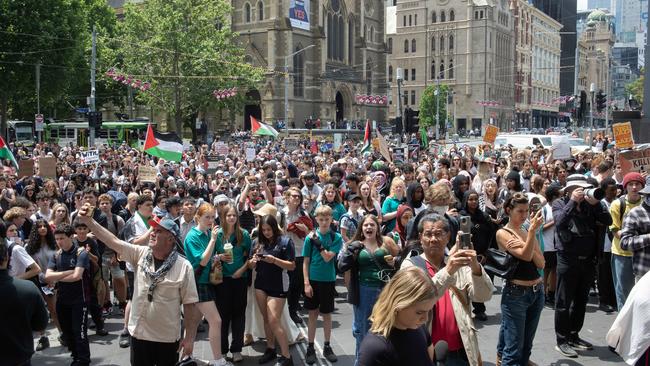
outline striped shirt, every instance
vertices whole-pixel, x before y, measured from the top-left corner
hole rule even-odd
[[[650,198],[646,197],[643,203],[630,211],[623,220],[623,226],[621,232],[621,248],[625,250],[629,250],[633,252],[633,271],[636,276],[642,276],[650,270]]]

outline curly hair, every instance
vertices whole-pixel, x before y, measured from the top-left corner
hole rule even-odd
[[[28,244],[26,250],[29,255],[34,255],[40,250],[42,246],[44,241],[47,246],[52,250],[56,250],[56,243],[54,235],[50,225],[43,219],[37,219],[33,225],[31,231],[29,235]],[[45,227],[47,231],[46,235],[42,239],[37,230],[41,227]]]

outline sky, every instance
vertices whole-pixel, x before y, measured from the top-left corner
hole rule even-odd
[[[582,10],[586,10],[587,8],[587,0],[578,0],[577,5],[577,9],[578,11]]]

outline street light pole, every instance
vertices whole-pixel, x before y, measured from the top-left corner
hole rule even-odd
[[[593,146],[593,126],[594,128],[593,119],[593,107],[595,88],[595,83],[591,83],[590,88],[590,146]]]
[[[439,97],[440,92],[439,85],[440,81],[439,78],[436,78],[436,89],[435,93],[436,99],[436,121],[435,136],[436,142],[438,141],[439,137]]]
[[[96,94],[96,89],[95,85],[96,73],[96,40],[97,36],[96,31],[93,25],[92,39],[91,58],[91,80],[90,78],[91,86],[91,94],[89,100],[89,112],[95,112],[96,110],[95,100]],[[94,125],[89,126],[89,131],[88,148],[94,146],[95,138],[95,129]]]
[[[284,116],[285,128],[288,132],[289,125],[288,118],[288,108],[289,110],[288,101],[288,94],[289,72],[288,59],[310,48],[315,47],[315,44],[312,44],[297,51],[285,57],[284,58],[285,84],[284,87]]]
[[[403,115],[402,105],[401,84],[403,80],[403,68],[397,68],[396,73],[396,78],[398,90],[397,107],[398,111],[398,115],[400,119],[402,126],[402,132],[400,138],[400,142],[403,142],[403,136],[405,133],[405,123]],[[399,133],[399,132],[396,127],[396,132]]]

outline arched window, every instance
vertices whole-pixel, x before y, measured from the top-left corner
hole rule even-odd
[[[446,78],[444,76],[444,62],[441,62],[439,69],[439,79],[442,79]]]
[[[354,22],[352,18],[350,18],[348,24],[348,62],[351,66],[354,62],[354,34],[355,27]],[[391,53],[392,51],[392,40],[391,42]]]
[[[446,37],[442,36],[440,38],[440,48],[438,48],[442,51],[440,52],[444,52],[445,48],[445,38]]]
[[[390,82],[394,81],[392,80],[393,78],[393,69],[392,65],[389,65],[388,70],[388,81]]]
[[[250,23],[251,21],[251,5],[248,3],[247,2],[244,6],[244,15],[243,13],[245,23]]]
[[[449,80],[454,78],[454,70],[453,59],[450,59],[448,75]]]
[[[293,57],[293,64],[294,68],[293,72],[294,80],[293,86],[294,92],[294,96],[299,97],[303,97],[305,88],[304,73],[304,62],[305,58],[304,56],[304,52],[297,52]],[[303,46],[299,44],[295,49],[295,51],[303,50]]]
[[[339,15],[337,24],[338,26],[338,35],[337,39],[338,45],[337,44],[338,50],[338,60],[340,61],[344,61],[344,47],[345,43],[344,24],[343,17]]]
[[[445,10],[441,11],[440,17],[440,21],[443,22],[447,21],[446,20],[445,11],[443,11]]]
[[[332,18],[332,14],[328,14],[327,21],[327,45],[328,43],[327,51],[327,55],[328,59],[332,59],[334,56],[333,57],[334,34]]]
[[[416,52],[416,40],[414,39],[412,39],[411,44],[411,52]]]
[[[435,79],[436,77],[436,65],[435,60],[432,60],[431,65],[431,78]]]
[[[257,4],[258,20],[260,21],[264,20],[264,5],[262,1],[259,1]]]
[[[408,53],[409,51],[409,42],[410,41],[406,40],[404,42],[404,53]]]
[[[392,38],[388,38],[387,43],[387,48],[388,54],[392,54],[392,48],[393,42]]]
[[[450,10],[449,15],[449,21],[455,21],[455,14],[454,10]]]
[[[370,42],[374,42],[374,37],[375,31],[374,26],[371,26],[370,29],[370,38],[369,36]]]
[[[449,50],[453,50],[454,46],[454,37],[455,36],[451,35],[449,37]]]
[[[436,38],[435,36],[431,38],[431,51],[435,51],[436,47]]]
[[[415,14],[414,17],[414,25],[417,26],[417,14]]]
[[[368,95],[372,94],[372,73],[373,63],[372,59],[367,60],[366,69],[366,92]]]
[[[431,21],[432,23],[436,23],[437,21],[437,16],[435,11],[432,11],[431,16]]]

